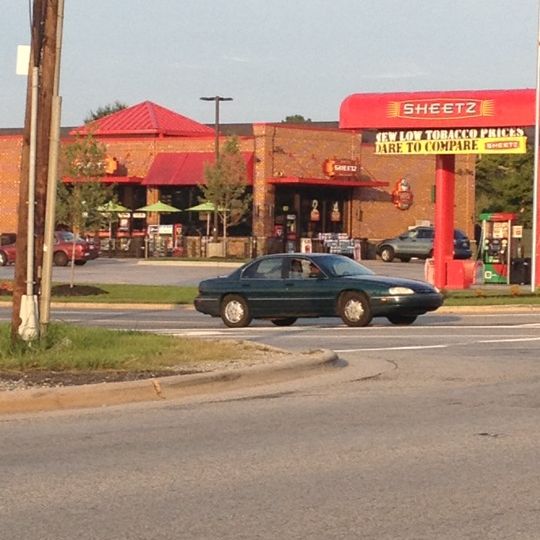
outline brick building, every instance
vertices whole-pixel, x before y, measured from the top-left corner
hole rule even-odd
[[[337,124],[273,124],[259,123],[248,126],[222,125],[223,133],[237,134],[242,155],[246,164],[248,182],[253,202],[251,215],[243,226],[231,230],[231,236],[256,237],[258,253],[301,247],[301,238],[310,238],[316,245],[325,234],[338,233],[351,238],[366,238],[372,242],[396,234],[421,221],[434,221],[433,191],[435,171],[435,156],[375,156],[371,134],[337,129]],[[215,140],[214,130],[151,102],[144,102],[96,121],[91,127],[92,133],[107,147],[107,156],[115,162],[114,170],[101,180],[116,184],[120,202],[133,210],[160,200],[183,210],[199,203],[204,164],[214,162]],[[16,230],[21,146],[22,134],[4,130],[0,135],[0,233]],[[458,188],[455,224],[472,237],[474,224],[474,156],[457,156]],[[132,214],[124,235],[141,233],[148,224],[182,224],[184,234],[204,234],[204,224],[196,213],[183,212],[164,216]],[[393,203],[392,194],[395,183],[406,176],[413,194],[413,203],[408,209],[400,209]],[[66,144],[76,134],[86,133],[87,127],[73,129],[62,140]]]

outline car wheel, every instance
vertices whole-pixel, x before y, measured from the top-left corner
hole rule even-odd
[[[386,246],[381,249],[381,250],[380,254],[381,258],[384,262],[392,262],[394,258],[394,250],[391,246]]]
[[[410,262],[411,258],[412,257],[405,256],[407,257],[399,257],[401,261],[406,263]]]
[[[223,300],[221,306],[221,318],[225,325],[229,327],[235,328],[248,326],[252,320],[249,307],[246,301],[242,296],[236,295],[228,295]]]
[[[339,302],[340,307],[339,314],[344,323],[349,326],[356,327],[366,326],[371,322],[372,316],[370,304],[368,299],[365,294],[358,292],[352,291],[343,294]]]
[[[7,255],[2,251],[0,251],[0,266],[6,266],[8,261]]]
[[[417,316],[411,315],[391,315],[387,317],[390,322],[395,325],[409,325],[413,323],[414,323],[417,318]]]
[[[85,260],[75,260],[74,263],[75,265],[80,266],[85,265],[87,261]]]
[[[296,317],[287,317],[289,318],[284,318],[272,319],[271,321],[274,325],[279,326],[289,326],[295,323],[297,319]]]
[[[55,265],[58,266],[67,266],[68,262],[68,257],[65,252],[59,251],[55,253],[54,252],[53,260]]]

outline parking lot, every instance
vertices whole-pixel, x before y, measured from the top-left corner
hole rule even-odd
[[[75,283],[116,283],[150,285],[173,285],[182,286],[197,285],[200,280],[230,273],[242,263],[214,261],[196,261],[168,260],[118,259],[102,257],[75,269]],[[362,261],[367,267],[380,274],[417,279],[424,279],[424,261],[414,259],[407,263],[398,262],[386,263],[379,260],[370,260]],[[53,281],[58,282],[68,282],[70,279],[71,267],[53,267]],[[0,280],[13,279],[14,273],[14,266],[0,267]]]

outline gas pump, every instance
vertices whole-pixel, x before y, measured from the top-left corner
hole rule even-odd
[[[510,269],[512,249],[512,222],[516,219],[516,215],[512,213],[483,213],[479,216],[482,223],[480,245],[480,253],[481,259],[484,264],[484,283],[510,284]]]

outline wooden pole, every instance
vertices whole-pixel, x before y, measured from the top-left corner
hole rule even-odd
[[[50,129],[52,102],[52,89],[54,80],[56,45],[56,32],[58,8],[58,0],[34,0],[32,15],[32,33],[30,63],[30,71],[34,68],[38,68],[38,88],[37,104],[35,161],[32,165],[35,169],[35,197],[33,227],[34,248],[30,253],[27,237],[29,206],[30,145],[32,109],[32,79],[28,77],[26,109],[22,151],[17,241],[11,333],[13,341],[17,338],[17,332],[21,322],[20,313],[21,297],[29,291],[38,294],[41,275],[43,248],[43,235],[44,229]],[[26,283],[28,279],[27,267],[29,257],[33,262],[32,283]]]

